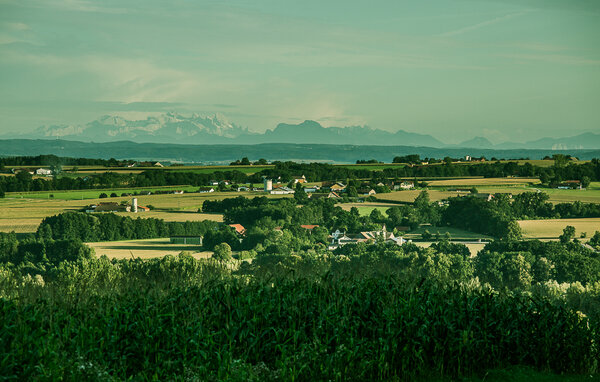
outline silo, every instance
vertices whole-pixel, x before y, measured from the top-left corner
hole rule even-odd
[[[265,177],[264,182],[264,189],[267,193],[268,192],[273,190],[273,183],[271,179],[266,179]]]
[[[138,207],[138,202],[137,198],[133,198],[132,201],[131,212],[137,213]]]

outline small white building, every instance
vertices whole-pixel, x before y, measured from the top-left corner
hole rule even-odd
[[[44,168],[40,168],[35,171],[36,176],[37,175],[44,176],[48,176],[52,175],[52,171],[49,169]]]
[[[278,188],[272,189],[270,192],[270,194],[277,195],[292,194],[296,192],[292,189],[287,187],[280,187]]]

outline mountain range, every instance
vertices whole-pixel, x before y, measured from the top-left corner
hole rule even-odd
[[[142,120],[128,120],[122,117],[107,115],[83,125],[56,125],[42,126],[30,133],[6,135],[2,138],[41,139],[58,139],[93,142],[114,142],[127,140],[139,143],[190,144],[250,144],[273,143],[310,144],[409,146],[440,148],[516,149],[568,150],[573,149],[600,149],[600,134],[586,133],[575,136],[559,138],[543,138],[526,142],[508,142],[494,144],[484,137],[475,137],[457,144],[445,144],[431,135],[414,133],[401,130],[394,133],[366,126],[324,127],[317,122],[308,120],[298,124],[281,123],[264,133],[256,133],[230,122],[223,115],[201,116],[197,114],[187,117],[177,113],[171,112],[157,116],[152,116]]]

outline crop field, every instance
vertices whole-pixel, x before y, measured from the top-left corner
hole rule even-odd
[[[343,210],[349,211],[353,207],[357,208],[361,216],[366,216],[370,214],[374,209],[378,209],[386,216],[386,210],[392,207],[398,206],[397,204],[375,203],[365,202],[367,203],[348,203],[338,204]]]
[[[423,190],[407,190],[403,191],[395,191],[390,193],[378,194],[377,193],[376,198],[382,202],[390,201],[393,202],[397,201],[402,202],[412,203],[421,192]],[[445,191],[432,190],[428,190],[429,195],[431,201],[437,201],[459,195],[455,192]]]
[[[407,239],[421,239],[421,235],[427,230],[432,234],[435,235],[439,232],[443,239],[446,233],[450,233],[451,239],[457,240],[476,241],[480,239],[485,240],[492,240],[489,236],[464,230],[458,228],[450,227],[437,227],[422,225],[422,226],[402,236]]]
[[[202,247],[195,245],[171,244],[169,238],[162,238],[158,239],[136,240],[104,242],[86,243],[89,247],[94,249],[96,256],[106,255],[110,259],[138,258],[145,259],[160,257],[167,255],[177,255],[183,251],[190,253],[194,257],[198,259],[203,258],[209,258],[213,255],[211,251],[202,251]]]
[[[456,242],[450,241],[453,243],[460,244],[464,245],[469,249],[471,257],[473,257],[477,256],[478,252],[480,251],[485,247],[486,243],[462,242]],[[414,242],[414,244],[420,247],[427,248],[431,246],[434,242],[430,241],[417,241],[419,242]]]
[[[588,238],[592,236],[595,231],[600,231],[600,218],[580,218],[576,219],[555,219],[518,221],[525,238],[534,239],[556,239],[561,235],[564,228],[569,225],[575,227],[576,231],[576,237],[579,238],[581,233],[586,232]]]
[[[32,233],[36,231],[37,227],[45,217],[68,211],[77,211],[90,204],[109,201],[113,202],[130,201],[132,197],[119,197],[115,198],[95,199],[82,200],[78,199],[70,199],[16,198],[0,199],[0,232]],[[216,192],[203,194],[171,194],[138,196],[138,204],[142,206],[151,205],[156,209],[148,212],[130,213],[123,212],[118,214],[134,217],[150,217],[159,218],[169,221],[190,221],[207,220],[222,221],[222,216],[218,214],[203,214],[195,212],[201,207],[204,200],[220,200],[241,195],[248,197],[262,196],[273,197],[289,197],[285,195],[273,195],[243,192],[238,193],[228,192]]]
[[[538,178],[517,178],[513,177],[497,178],[485,178],[482,177],[478,178],[464,178],[460,179],[438,180],[429,181],[428,185],[432,187],[437,187],[439,186],[444,187],[451,186],[462,187],[485,186],[494,186],[517,185],[535,184],[540,182]]]
[[[108,195],[115,193],[120,196],[123,193],[131,193],[145,191],[153,192],[160,191],[170,191],[181,190],[191,192],[196,192],[199,188],[198,186],[181,185],[179,186],[149,187],[129,188],[111,188],[103,189],[81,190],[51,191],[14,192],[10,192],[6,194],[6,198],[49,199],[75,200],[90,199],[97,199],[101,193],[105,193]]]

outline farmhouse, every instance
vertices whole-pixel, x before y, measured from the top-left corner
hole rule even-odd
[[[402,182],[399,184],[394,185],[393,189],[396,190],[407,190],[412,189],[416,186],[414,186],[414,182],[410,182],[406,181],[407,182]]]
[[[294,190],[287,187],[278,187],[280,188],[276,188],[270,191],[270,194],[279,195],[289,194],[293,194],[295,192]]]
[[[386,243],[393,243],[400,246],[407,242],[401,237],[396,237],[392,232],[387,232],[385,225],[384,225],[381,231],[369,231],[361,232],[357,235],[348,235],[344,232],[337,230],[330,235],[331,241],[328,249],[332,250],[347,244],[368,243],[372,243],[378,240],[381,240]]]
[[[173,244],[187,244],[200,245],[200,247],[203,243],[203,237],[201,236],[174,236],[170,237],[170,243]]]
[[[357,190],[359,195],[366,196],[371,196],[376,194],[376,192],[374,189],[364,188],[363,189]]]
[[[40,168],[35,171],[36,176],[37,175],[44,176],[48,176],[52,175],[52,171],[50,169]]]
[[[561,183],[556,187],[559,189],[583,189],[581,181],[577,180],[568,180]]]
[[[91,213],[102,212],[130,212],[130,205],[121,205],[115,202],[105,202],[103,203],[93,204],[86,207],[85,212]]]
[[[483,199],[489,202],[490,201],[494,198],[494,194],[486,193],[477,193],[473,195],[477,198],[482,199]]]
[[[300,175],[302,176],[293,176],[294,184],[301,183],[306,183],[306,179],[304,175]]]
[[[346,185],[342,184],[344,183],[337,182],[336,183],[330,186],[330,190],[333,191],[342,191],[346,189]]]
[[[246,230],[244,226],[240,224],[229,224],[230,227],[234,228],[237,234],[240,235],[245,235]]]
[[[328,192],[330,193],[310,193],[308,196],[309,198],[314,199],[328,198],[330,199],[335,198],[333,199],[340,198],[340,197],[337,193],[333,192]]]
[[[214,188],[210,187],[201,187],[198,191],[198,193],[211,193],[215,191]]]

